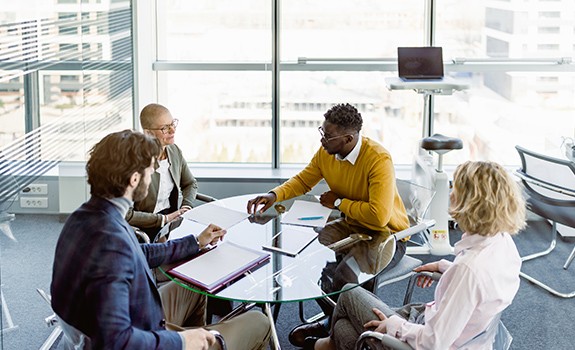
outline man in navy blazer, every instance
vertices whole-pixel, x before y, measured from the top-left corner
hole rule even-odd
[[[178,305],[174,297],[185,288],[174,288],[174,282],[167,283],[168,289],[176,293],[162,293],[163,286],[158,290],[150,269],[190,258],[208,244],[216,244],[226,232],[215,225],[208,226],[197,238],[192,235],[160,244],[138,244],[132,229],[123,217],[134,200],[140,200],[146,196],[155,160],[162,149],[155,138],[130,130],[109,134],[92,148],[86,167],[92,197],[72,214],[66,222],[61,233],[56,247],[51,288],[53,309],[60,318],[89,337],[92,348],[99,349],[204,349],[216,348],[215,337],[205,329],[216,329],[223,335],[230,347],[242,349],[264,349],[269,338],[270,326],[269,321],[261,312],[249,312],[217,325],[179,331],[167,330],[172,320],[166,319],[163,307],[186,310],[186,305]],[[164,295],[169,295],[172,299],[168,301],[164,300]]]

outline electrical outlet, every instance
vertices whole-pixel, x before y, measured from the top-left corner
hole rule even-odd
[[[20,197],[20,207],[23,208],[48,208],[48,198],[44,197]]]
[[[48,185],[46,184],[36,184],[32,183],[34,184],[30,184],[21,190],[22,195],[23,194],[38,195],[47,195],[48,193]]]

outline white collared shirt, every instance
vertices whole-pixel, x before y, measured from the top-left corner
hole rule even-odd
[[[386,323],[387,333],[409,343],[415,349],[457,349],[478,334],[485,330],[493,318],[510,304],[518,290],[520,282],[519,275],[521,260],[511,236],[507,233],[500,233],[492,237],[464,234],[461,239],[455,246],[456,257],[453,262],[442,259],[439,263],[439,269],[443,274],[436,288],[434,301],[427,304],[425,311],[425,325],[411,323],[398,316],[391,316]],[[466,345],[465,349],[490,349],[488,344]]]
[[[169,172],[169,165],[168,159],[164,159],[159,161],[158,162],[159,167],[155,170],[160,174],[159,187],[157,195],[155,210],[152,212],[157,213],[165,209],[170,207],[170,195],[174,187],[174,183],[171,176]]]
[[[353,165],[354,165],[358,158],[361,147],[362,142],[362,138],[360,133],[357,134],[358,141],[352,150],[345,158],[341,158],[338,153],[337,155],[336,153],[336,159],[342,161],[348,161]]]

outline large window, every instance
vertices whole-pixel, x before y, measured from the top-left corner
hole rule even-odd
[[[11,146],[3,155],[20,160],[31,159],[52,162],[63,161],[84,161],[89,148],[107,132],[133,127],[131,9],[129,1],[123,1],[113,6],[95,1],[58,1],[62,6],[34,0],[24,0],[11,3],[0,16],[0,119],[3,126],[0,130],[0,148]],[[37,153],[26,149],[31,144],[35,150],[42,150]]]
[[[293,0],[289,1],[234,0],[188,2],[157,2],[158,45],[158,94],[160,102],[186,116],[179,131],[179,142],[190,162],[273,163],[274,154],[278,155],[280,163],[306,163],[320,145],[316,127],[323,121],[323,113],[334,104],[348,102],[357,106],[366,120],[363,134],[379,141],[390,150],[397,164],[410,164],[422,134],[423,99],[414,91],[389,91],[384,78],[396,76],[396,47],[401,46],[443,46],[446,75],[467,81],[472,88],[452,95],[433,97],[434,131],[464,139],[465,149],[447,154],[446,163],[456,164],[467,159],[489,159],[512,165],[520,162],[512,146],[519,144],[549,153],[558,153],[562,138],[575,134],[575,70],[569,61],[574,56],[572,39],[575,28],[575,15],[567,10],[570,0],[510,2],[479,1],[465,2],[453,0],[413,0],[397,2],[332,0],[328,1]]]

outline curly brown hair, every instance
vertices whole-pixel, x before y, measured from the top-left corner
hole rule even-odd
[[[114,198],[123,196],[129,184],[131,176],[136,172],[144,174],[145,169],[149,167],[153,159],[159,155],[161,151],[161,146],[158,140],[154,137],[132,130],[126,130],[118,132],[112,133],[106,136],[91,148],[90,153],[90,157],[86,165],[86,169],[90,186],[90,193],[95,196],[106,198]]]
[[[358,132],[361,130],[363,121],[361,115],[356,108],[348,103],[344,104],[339,104],[334,106],[327,111],[324,115],[325,120],[330,123],[335,124],[343,130]]]

